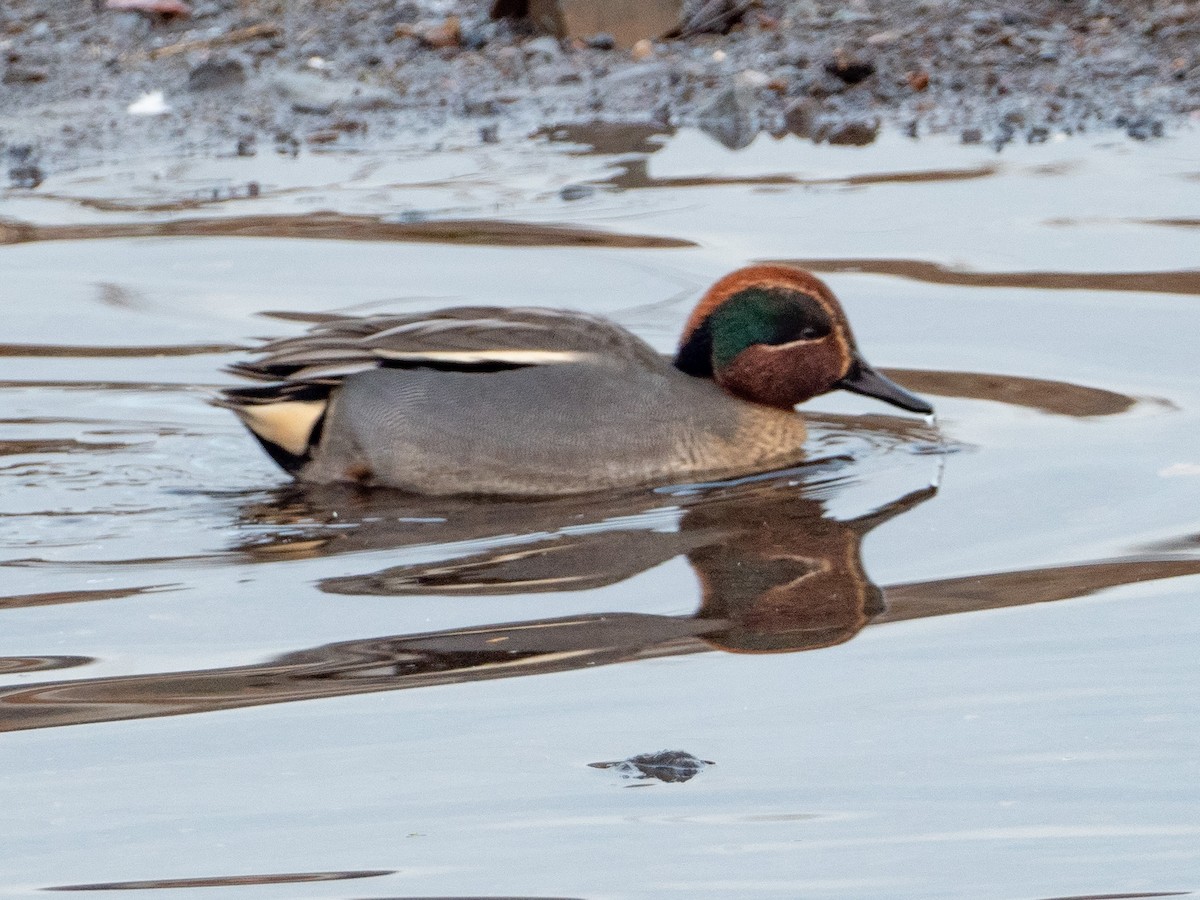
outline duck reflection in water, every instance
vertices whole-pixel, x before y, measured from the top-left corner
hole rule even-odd
[[[933,487],[914,491],[869,514],[843,521],[827,516],[822,497],[807,495],[803,487],[768,482],[707,491],[702,501],[684,508],[676,531],[636,528],[562,533],[561,528],[579,520],[570,507],[554,504],[558,530],[540,509],[541,523],[525,533],[552,536],[517,546],[506,544],[448,561],[392,567],[372,574],[326,579],[319,584],[329,593],[361,595],[482,595],[525,594],[594,588],[622,581],[682,554],[698,576],[702,600],[699,609],[687,617],[603,614],[566,620],[554,618],[470,631],[482,639],[470,655],[487,648],[485,632],[507,632],[508,638],[490,645],[502,659],[519,643],[526,653],[538,647],[546,653],[586,650],[585,633],[595,641],[595,651],[610,651],[620,645],[635,656],[651,653],[654,646],[676,638],[693,637],[717,648],[743,652],[786,652],[819,648],[847,641],[884,609],[881,591],[869,578],[862,565],[860,544],[870,530],[933,496]],[[520,641],[510,632],[516,628],[524,634]]]
[[[399,495],[388,498],[339,487],[305,491],[290,512],[311,522],[314,509],[338,509],[339,529],[302,529],[280,544],[277,520],[267,542],[242,548],[257,557],[299,553],[316,555],[418,544],[434,536],[445,553],[437,561],[406,564],[371,573],[323,579],[319,588],[333,594],[469,596],[521,595],[586,590],[616,584],[682,555],[697,575],[701,596],[700,607],[689,616],[664,616],[630,611],[534,620],[420,637],[423,647],[459,648],[474,666],[490,655],[498,662],[514,662],[518,655],[529,665],[570,651],[577,666],[596,663],[592,655],[637,657],[680,651],[672,645],[684,639],[694,650],[710,647],[742,652],[789,652],[829,646],[850,639],[884,608],[881,590],[869,579],[861,560],[861,540],[874,528],[932,497],[930,486],[907,493],[866,514],[842,521],[825,509],[846,483],[837,461],[778,476],[712,486],[681,494],[643,492],[625,497],[509,504],[444,501],[437,507]],[[454,542],[492,540],[492,544],[464,555]],[[413,527],[417,512],[436,517],[438,524]],[[453,661],[440,652],[436,666],[442,669]],[[409,648],[415,639],[394,638]],[[635,610],[643,598],[629,598]],[[415,661],[405,653],[408,672]],[[272,516],[289,506],[273,506]],[[677,527],[663,527],[677,517]]]

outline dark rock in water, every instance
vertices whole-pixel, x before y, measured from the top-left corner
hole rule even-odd
[[[698,115],[698,125],[701,130],[728,148],[734,150],[742,149],[752,143],[759,130],[755,117],[752,97],[749,90],[736,85],[732,85],[719,93]]]
[[[33,147],[29,145],[17,145],[9,148],[7,155],[11,163],[8,174],[12,187],[30,189],[38,187],[45,180],[45,172],[38,166]]]
[[[191,70],[187,84],[188,89],[194,91],[202,91],[224,89],[243,85],[247,79],[243,65],[236,60],[228,59],[226,60],[207,60]]]
[[[481,126],[479,130],[479,134],[481,142],[487,144],[492,144],[499,143],[500,139],[497,124],[492,124]]]
[[[784,111],[784,121],[788,132],[797,136],[807,138],[813,135],[820,106],[811,99],[801,98],[795,100],[788,104]]]
[[[1142,141],[1163,136],[1164,131],[1163,122],[1142,115],[1132,119],[1120,115],[1115,121],[1116,125],[1125,129],[1128,136],[1132,139]]]
[[[621,761],[600,762],[588,764],[593,768],[606,769],[614,769],[622,778],[643,780],[654,779],[669,783],[680,783],[690,780],[706,767],[716,764],[712,761],[700,759],[685,751],[660,751],[655,753],[640,754]]]
[[[595,192],[594,186],[583,184],[571,184],[563,187],[559,192],[560,198],[566,201],[572,201],[586,198],[592,196]]]
[[[824,135],[825,139],[830,145],[864,146],[874,142],[879,132],[880,124],[878,120],[870,121],[853,121],[833,126]]]
[[[45,180],[45,172],[32,162],[11,167],[8,174],[13,187],[31,189],[38,187]]]
[[[836,77],[850,85],[858,84],[875,73],[876,69],[875,64],[868,59],[853,57],[840,52],[825,64],[824,68],[827,73]]]
[[[980,144],[983,140],[983,134],[981,129],[977,128],[968,128],[961,133],[960,142],[966,145]]]

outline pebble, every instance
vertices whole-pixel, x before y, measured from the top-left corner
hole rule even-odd
[[[631,51],[631,55],[634,60],[641,61],[649,58],[654,55],[654,48],[652,42],[647,39],[641,39],[635,43]]]
[[[187,85],[188,89],[194,91],[203,91],[224,89],[243,85],[246,80],[245,70],[240,62],[230,59],[223,60],[210,59],[194,67],[189,74]]]
[[[834,126],[825,133],[825,140],[832,145],[855,146],[863,146],[873,143],[877,138],[881,122],[877,120],[866,121],[860,120],[848,122]]]
[[[596,192],[594,186],[585,184],[571,184],[563,187],[559,193],[561,199],[565,201],[573,201],[588,198]]]
[[[752,143],[759,130],[755,120],[753,101],[749,91],[736,85],[731,85],[719,93],[699,111],[697,118],[700,129],[726,147],[735,150],[742,149]]]
[[[827,73],[834,76],[849,85],[858,84],[876,72],[876,65],[868,59],[849,56],[840,50],[834,57],[826,62],[824,68]]]
[[[735,80],[738,85],[753,89],[757,89],[765,87],[771,82],[771,77],[765,73],[757,70],[744,70],[736,75]]]
[[[602,50],[611,50],[615,48],[616,44],[615,39],[611,34],[602,32],[591,36],[585,40],[585,45],[593,49]]]
[[[788,104],[784,111],[784,122],[788,132],[799,137],[807,138],[812,136],[820,106],[814,101],[807,98],[799,98]]]
[[[45,172],[37,165],[33,147],[29,145],[17,145],[9,148],[8,155],[11,165],[7,172],[12,186],[16,188],[31,189],[38,187],[45,179]]]
[[[3,84],[25,84],[45,81],[49,76],[49,70],[40,67],[9,65],[3,77]]]
[[[482,27],[464,27],[461,32],[459,44],[464,50],[477,51],[483,49],[491,40],[494,36],[494,29],[486,29]]]
[[[469,116],[494,116],[500,114],[501,110],[500,106],[496,100],[490,98],[481,100],[471,99],[467,99],[463,101],[463,114]]]
[[[1128,136],[1135,140],[1142,141],[1162,137],[1164,133],[1163,123],[1158,120],[1154,120],[1144,116],[1140,116],[1129,121],[1124,117],[1118,117],[1114,123],[1119,127],[1124,127]]]
[[[539,57],[544,61],[551,61],[561,56],[561,49],[557,40],[549,36],[544,36],[526,42],[522,48],[527,59]]]
[[[289,102],[293,110],[300,113],[325,114],[338,107],[362,110],[370,110],[387,108],[395,104],[394,94],[386,89],[343,79],[328,79],[314,73],[300,72],[280,72],[271,79],[271,84],[282,97]]]

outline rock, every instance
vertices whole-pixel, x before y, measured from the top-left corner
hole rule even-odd
[[[456,16],[449,16],[440,21],[422,21],[415,24],[400,23],[395,26],[394,33],[396,37],[415,37],[425,46],[434,49],[460,46],[462,33],[461,20]]]
[[[37,187],[45,180],[45,173],[37,164],[37,160],[32,146],[25,144],[10,147],[7,154],[11,164],[8,170],[8,176],[13,187],[17,188],[32,189]]]
[[[680,37],[687,37],[703,33],[725,34],[736,23],[740,21],[749,4],[735,2],[735,0],[701,0],[685,4],[683,16],[679,29]]]
[[[591,196],[596,192],[594,186],[583,184],[571,184],[563,187],[559,192],[560,198],[566,201],[573,201],[587,198]]]
[[[741,149],[752,143],[759,130],[756,120],[753,99],[749,90],[735,85],[731,85],[716,95],[711,102],[700,110],[697,117],[700,129],[726,147],[735,150]]]
[[[1144,116],[1138,116],[1131,119],[1124,116],[1118,116],[1114,121],[1115,126],[1124,128],[1128,137],[1139,141],[1143,141],[1164,136],[1163,122]]]
[[[473,99],[465,99],[463,102],[463,114],[469,116],[493,116],[498,115],[501,111],[500,105],[493,98],[479,100]]]
[[[866,43],[871,46],[887,46],[894,43],[903,36],[902,32],[895,30],[888,30],[875,33],[871,35],[866,39]]]
[[[197,65],[189,74],[187,85],[188,89],[194,91],[205,91],[226,89],[243,85],[247,79],[242,63],[232,59],[221,60],[211,59]]]
[[[171,106],[166,102],[164,92],[160,91],[150,91],[141,95],[125,109],[128,114],[138,116],[160,116],[171,112]]]
[[[765,73],[758,70],[749,69],[739,72],[735,77],[735,82],[739,86],[755,90],[768,86],[771,81],[771,77]]]
[[[473,26],[475,27],[464,27],[461,32],[460,45],[464,50],[477,51],[482,49],[496,36],[494,27]]]
[[[317,114],[327,114],[336,107],[363,110],[371,110],[387,108],[395,104],[394,95],[388,90],[347,80],[328,79],[314,73],[298,72],[280,72],[271,79],[272,86],[282,98],[289,102],[293,110],[300,113]]]
[[[788,104],[784,111],[784,122],[788,132],[799,137],[808,138],[815,133],[815,125],[820,108],[816,102],[807,98],[799,98]]]
[[[109,10],[140,13],[144,15],[160,19],[187,18],[191,16],[191,8],[181,0],[106,0],[105,8]]]
[[[284,156],[296,157],[299,153],[300,144],[298,139],[290,132],[285,131],[277,133],[274,137],[276,152]]]
[[[403,23],[416,23],[420,18],[422,10],[420,4],[411,0],[400,0],[395,5],[393,12],[389,16],[387,24],[393,26]]]
[[[538,59],[544,62],[552,61],[561,55],[561,49],[557,40],[549,36],[543,36],[526,42],[522,48],[526,58],[531,60]]]
[[[3,77],[3,84],[24,84],[41,82],[49,78],[49,70],[39,67],[10,64],[7,68]]]
[[[641,39],[635,43],[631,50],[631,55],[634,60],[641,61],[648,59],[654,55],[654,48],[652,42],[647,39]]]
[[[585,45],[593,49],[602,50],[610,50],[614,49],[616,45],[615,38],[610,34],[606,32],[601,32],[585,39]]]
[[[916,92],[923,92],[928,88],[930,81],[930,77],[928,72],[923,70],[916,70],[906,73],[905,80],[909,87]]]
[[[456,16],[449,16],[440,23],[426,30],[421,36],[423,43],[432,48],[456,47],[460,45],[462,32],[460,19]]]
[[[481,126],[479,130],[480,142],[487,144],[495,144],[500,142],[497,124],[488,124],[490,125]]]
[[[875,73],[876,68],[873,62],[865,58],[853,57],[840,50],[833,57],[825,63],[824,70],[829,74],[839,79],[848,85],[858,84]]]
[[[824,135],[826,141],[832,145],[857,146],[863,146],[873,143],[878,135],[880,124],[878,120],[865,121],[861,120],[844,123],[831,127]]]
[[[492,6],[492,17],[523,15],[538,27],[561,39],[584,38],[604,32],[612,35],[617,46],[629,48],[641,39],[656,40],[679,29],[684,0],[547,0],[495,0]]]

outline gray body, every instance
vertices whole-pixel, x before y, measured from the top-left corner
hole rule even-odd
[[[803,459],[804,422],[793,412],[755,404],[726,393],[710,379],[686,375],[634,335],[602,319],[554,310],[471,309],[442,310],[432,316],[368,320],[332,320],[305,337],[269,344],[264,359],[236,370],[242,374],[284,382],[274,388],[228,391],[226,401],[269,448],[269,437],[244,414],[249,409],[260,415],[273,401],[281,411],[297,390],[327,389],[321,416],[292,471],[302,482],[356,481],[430,494],[543,495],[737,476],[787,466]]]

